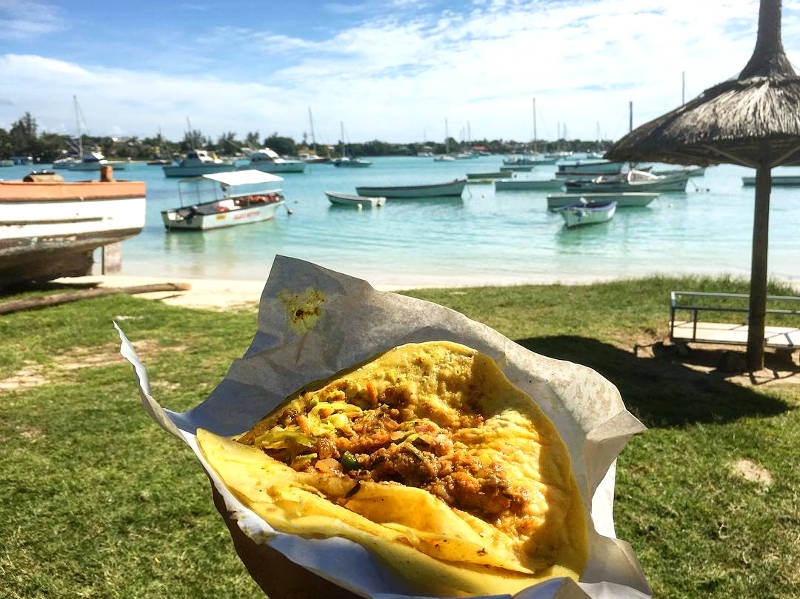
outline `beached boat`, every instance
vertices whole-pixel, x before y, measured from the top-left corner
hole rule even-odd
[[[773,175],[771,178],[771,186],[800,186],[800,175]],[[755,176],[747,176],[742,178],[742,186],[755,186]]]
[[[279,207],[284,205],[284,198],[275,184],[283,181],[282,177],[254,169],[202,175],[196,178],[182,180],[177,183],[181,206],[161,212],[162,220],[167,230],[208,230],[272,219]]]
[[[466,179],[458,179],[446,183],[411,186],[367,187],[356,187],[357,195],[373,197],[384,197],[390,199],[407,199],[422,198],[445,197],[460,197],[466,184]]]
[[[385,205],[386,197],[369,197],[357,195],[326,191],[325,193],[331,204],[343,206],[371,208]]]
[[[45,281],[64,276],[82,276],[90,273],[95,249],[133,237],[142,230],[145,220],[145,182],[113,181],[111,169],[105,169],[106,179],[96,181],[64,182],[60,175],[46,171],[30,174],[20,181],[0,181],[0,287],[27,281]]]
[[[190,150],[179,163],[162,167],[164,172],[165,177],[192,177],[201,176],[206,174],[226,172],[236,170],[236,165],[230,161],[223,161],[215,155],[204,150]]]
[[[617,204],[617,208],[640,207],[648,206],[653,200],[660,196],[660,193],[640,192],[620,192],[616,193],[583,193],[578,195],[566,193],[558,194],[551,194],[547,195],[547,206],[549,210],[555,211],[566,206],[574,204],[582,198],[588,201],[594,201],[598,202],[607,201],[615,201]]]
[[[661,176],[639,170],[633,169],[626,173],[602,176],[589,180],[568,180],[565,184],[567,191],[575,193],[584,192],[614,192],[637,191],[660,192],[685,192],[689,176],[685,173]]]
[[[621,173],[627,163],[623,162],[613,162],[605,160],[578,160],[576,161],[559,164],[556,174],[557,177],[567,177],[572,179],[585,178],[592,178],[604,175],[617,174]]]
[[[293,160],[285,159],[267,146],[250,154],[248,162],[245,165],[238,167],[238,170],[245,170],[254,169],[269,173],[304,173],[307,164],[301,160]]]
[[[550,191],[559,190],[563,187],[564,181],[557,179],[537,179],[511,178],[509,179],[499,179],[494,181],[494,186],[496,191]]]
[[[564,220],[566,227],[570,228],[583,225],[603,223],[609,221],[614,216],[617,204],[613,201],[599,202],[584,202],[568,205],[558,210],[558,212]]]

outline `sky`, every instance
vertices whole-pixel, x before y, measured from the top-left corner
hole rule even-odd
[[[188,124],[214,138],[230,130],[242,138],[248,131],[311,139],[309,109],[313,115],[315,141],[336,144],[343,124],[347,141],[382,140],[396,142],[444,140],[446,130],[453,138],[531,140],[534,136],[533,100],[536,104],[536,138],[556,139],[560,132],[571,139],[617,139],[629,130],[629,102],[633,103],[634,127],[680,105],[684,75],[687,100],[720,81],[736,76],[749,59],[756,40],[758,0],[365,0],[333,1],[287,0],[170,1],[138,0],[126,2],[0,0],[0,127],[6,128],[28,110],[44,131],[77,134],[73,97],[77,98],[84,134],[151,137],[160,130],[168,139],[181,139]],[[790,61],[800,60],[800,0],[783,0],[783,41]]]

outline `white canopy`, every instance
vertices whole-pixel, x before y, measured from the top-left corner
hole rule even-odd
[[[283,178],[269,173],[253,169],[246,170],[231,171],[201,175],[203,178],[215,181],[231,186],[268,183],[283,181]]]

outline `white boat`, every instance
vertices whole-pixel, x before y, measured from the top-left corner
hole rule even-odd
[[[771,186],[800,186],[800,175],[773,175],[771,178]],[[756,176],[747,176],[742,178],[742,182],[743,186],[755,186],[756,182]]]
[[[116,170],[124,170],[126,163],[117,161],[111,162],[106,160],[102,153],[98,152],[89,152],[82,155],[80,159],[59,167],[75,171],[99,171],[102,166],[111,166]]]
[[[347,156],[343,124],[340,120],[341,135],[342,139],[342,156],[338,159],[333,160],[333,164],[335,167],[346,168],[365,168],[371,166],[372,162],[363,160],[359,158],[351,157]]]
[[[584,201],[576,204],[572,204],[561,208],[558,212],[564,220],[566,227],[570,228],[583,225],[603,223],[609,221],[614,216],[617,204],[613,201],[599,202],[588,202]]]
[[[182,180],[177,183],[181,206],[161,212],[162,220],[167,230],[208,230],[272,219],[279,207],[285,205],[281,190],[273,185],[282,181],[282,177],[254,169],[202,175],[196,178]]]
[[[466,184],[466,179],[458,179],[446,183],[411,186],[371,187],[356,187],[357,195],[373,197],[384,197],[390,199],[436,198],[443,197],[460,197]]]
[[[614,192],[637,191],[662,192],[685,192],[689,177],[687,173],[660,176],[636,169],[632,169],[626,173],[602,176],[589,180],[567,180],[565,184],[567,191],[575,193],[584,192]]]
[[[578,195],[565,193],[547,195],[547,206],[549,210],[555,211],[568,205],[574,204],[582,198],[588,201],[615,201],[617,204],[617,208],[638,207],[643,207],[647,206],[655,199],[661,195],[659,193],[641,192],[621,192],[617,193],[583,193]]]
[[[326,191],[325,193],[331,204],[343,206],[366,208],[379,207],[385,205],[386,197],[370,197]]]
[[[664,176],[663,175],[685,174],[691,177],[699,177],[704,175],[706,169],[703,167],[696,166],[694,167],[682,167],[678,168],[654,170],[652,174]]]
[[[53,161],[51,168],[55,170],[58,169],[70,169],[74,165],[80,162],[78,158],[74,156],[69,156],[67,157],[61,158]]]
[[[613,162],[605,160],[579,160],[571,162],[559,164],[556,174],[557,177],[568,177],[572,179],[583,178],[593,178],[598,176],[621,173],[627,164],[624,162]]]
[[[61,176],[52,172],[31,173],[20,181],[0,181],[0,288],[24,281],[45,281],[64,276],[82,276],[90,273],[95,249],[102,246],[112,244],[137,235],[145,224],[145,182],[113,181],[109,173],[107,180],[74,182],[64,182]]]
[[[222,160],[212,153],[202,150],[190,150],[179,163],[162,167],[164,172],[165,177],[193,177],[207,174],[233,171],[237,168],[233,162]]]
[[[254,169],[269,173],[303,173],[306,166],[306,162],[299,160],[291,160],[283,158],[270,148],[265,147],[250,154],[248,162],[244,165],[238,168],[238,170],[245,170]]]
[[[499,179],[494,181],[494,186],[496,191],[549,191],[560,190],[563,186],[563,181],[558,179],[551,179],[547,180],[539,179],[511,178],[509,179]]]
[[[445,155],[441,155],[434,157],[433,161],[440,162],[451,162],[456,160],[457,159],[453,156],[446,154]]]

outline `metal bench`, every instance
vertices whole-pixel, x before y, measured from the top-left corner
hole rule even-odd
[[[743,294],[673,291],[670,294],[670,341],[680,345],[691,343],[702,343],[736,345],[747,345],[748,328],[747,323],[748,308],[746,306],[750,296]],[[791,352],[800,347],[800,317],[796,326],[765,326],[765,346]],[[767,315],[800,316],[800,297],[786,296],[767,296],[768,307],[766,311]],[[741,313],[745,315],[744,322],[734,323],[706,322],[699,319],[702,313]],[[698,298],[723,299],[732,304],[737,300],[743,300],[744,307],[699,305]],[[770,308],[768,303],[779,301],[797,305],[797,309],[777,308]],[[677,316],[684,312],[689,312],[689,320],[678,320]]]

